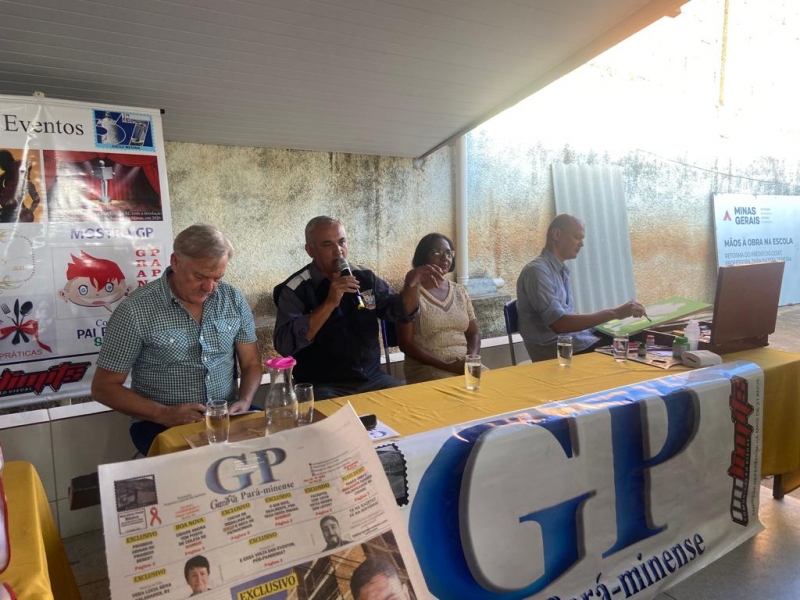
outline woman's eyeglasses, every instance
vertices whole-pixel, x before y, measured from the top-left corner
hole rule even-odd
[[[437,259],[443,256],[448,259],[451,259],[455,257],[455,251],[449,249],[447,250],[434,249],[430,251],[430,254],[437,258]]]

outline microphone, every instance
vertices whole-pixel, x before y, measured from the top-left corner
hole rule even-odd
[[[340,271],[342,276],[354,276],[350,267],[347,261],[344,257],[340,257],[335,264]],[[360,292],[356,291],[355,294],[355,301],[356,301],[358,310],[366,309],[366,306]]]

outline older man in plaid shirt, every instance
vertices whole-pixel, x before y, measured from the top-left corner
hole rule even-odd
[[[175,239],[169,267],[162,277],[135,290],[114,312],[109,320],[92,385],[92,394],[96,400],[133,418],[130,433],[135,446],[145,455],[156,436],[169,427],[204,420],[204,403],[210,399],[223,399],[229,401],[231,415],[247,411],[260,382],[262,373],[252,313],[240,290],[221,281],[233,252],[231,244],[221,232],[209,225],[195,225],[181,232]],[[241,383],[236,387],[236,357],[241,369]],[[130,372],[132,376],[131,389],[123,386]]]

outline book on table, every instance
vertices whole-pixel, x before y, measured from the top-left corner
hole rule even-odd
[[[648,317],[629,317],[621,320],[613,319],[595,327],[594,329],[611,337],[621,334],[633,335],[649,328],[679,320],[699,312],[707,311],[713,308],[711,304],[675,296],[644,306]]]

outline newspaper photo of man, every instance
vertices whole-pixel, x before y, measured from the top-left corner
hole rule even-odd
[[[320,520],[320,526],[326,545],[325,550],[329,550],[343,546],[350,543],[350,541],[342,538],[340,530],[340,526],[338,521],[333,515],[327,515]]]
[[[374,557],[367,559],[354,570],[350,583],[351,593],[354,600],[411,600],[411,596],[407,585],[401,581],[400,575],[392,562],[386,558],[380,557]]]

